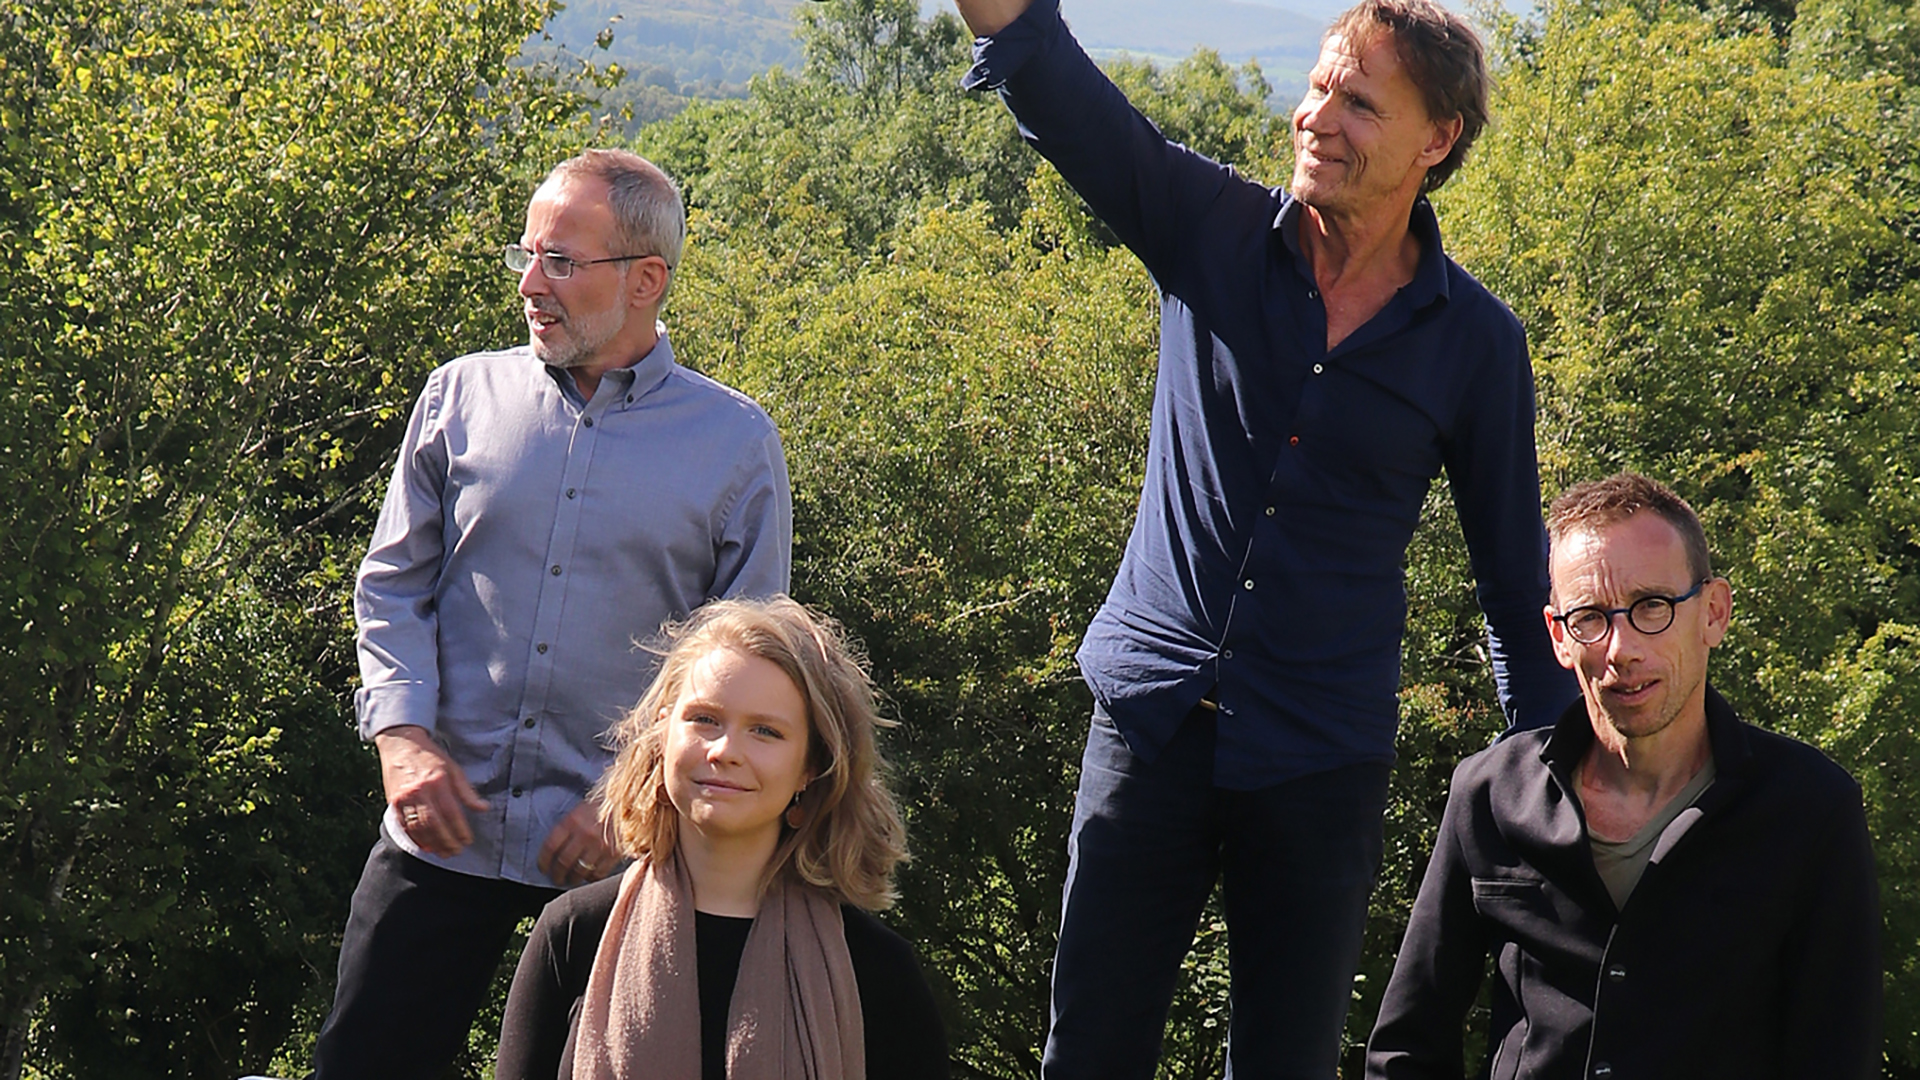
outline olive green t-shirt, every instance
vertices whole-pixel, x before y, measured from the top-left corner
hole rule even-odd
[[[1688,784],[1654,815],[1652,819],[1630,839],[1620,842],[1604,841],[1589,830],[1589,838],[1596,867],[1618,910],[1623,908],[1649,863],[1653,851],[1666,828],[1710,786],[1717,772],[1710,756],[1708,761]]]

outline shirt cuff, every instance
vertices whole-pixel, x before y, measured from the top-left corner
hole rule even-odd
[[[438,687],[422,683],[396,683],[357,689],[353,695],[359,732],[363,741],[370,741],[380,732],[402,725],[418,726],[431,733],[436,731]]]
[[[1061,26],[1057,0],[1036,0],[1020,17],[993,36],[976,38],[973,46],[974,64],[962,78],[961,86],[965,91],[997,90],[1042,47]]]

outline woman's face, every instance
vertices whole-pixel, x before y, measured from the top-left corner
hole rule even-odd
[[[693,663],[680,696],[665,714],[664,760],[668,795],[684,823],[709,843],[732,846],[744,843],[764,845],[769,856],[778,842],[783,814],[793,798],[812,779],[808,766],[810,737],[803,694],[793,681],[773,662],[731,646],[719,646]]]

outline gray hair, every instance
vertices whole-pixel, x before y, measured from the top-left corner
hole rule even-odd
[[[545,187],[583,176],[606,183],[621,254],[656,255],[664,259],[670,272],[661,300],[663,305],[681,259],[687,230],[685,208],[676,184],[663,170],[629,150],[589,149],[555,166],[540,186]]]

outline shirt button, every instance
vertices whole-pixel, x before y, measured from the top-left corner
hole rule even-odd
[[[1322,364],[1317,363],[1313,365],[1312,370],[1315,375],[1323,374],[1324,368]]]
[[[1232,660],[1234,655],[1232,649],[1225,649],[1222,653],[1222,659],[1227,660]]]
[[[1307,294],[1310,299],[1318,299],[1320,295],[1317,289],[1310,289]]]
[[[523,787],[516,786],[511,789],[511,797],[518,798],[523,796]]]
[[[556,564],[550,568],[550,573],[554,576],[560,576],[562,573],[562,569],[560,565]]]
[[[1289,437],[1289,445],[1298,445],[1300,441],[1300,436],[1294,435]]]
[[[527,729],[531,729],[535,727],[536,721],[534,717],[529,716],[524,719],[523,723],[523,727]]]
[[[625,402],[630,405],[634,400],[633,396],[630,394],[625,397]]]
[[[548,652],[548,644],[543,642],[536,644],[536,651],[540,654],[544,654]]]
[[[568,488],[565,492],[565,498],[572,499],[576,497],[576,489],[572,488]]]
[[[1612,965],[1607,970],[1606,975],[1609,980],[1616,983],[1623,982],[1627,975],[1626,969],[1622,966],[1618,965]]]
[[[1596,1080],[1609,1080],[1613,1074],[1613,1068],[1609,1063],[1603,1062],[1599,1062],[1592,1067],[1591,1074]]]
[[[1255,586],[1253,579],[1246,579],[1243,583],[1243,588],[1247,590],[1252,590]]]
[[[1275,515],[1277,509],[1273,506],[1267,506],[1265,509],[1265,516],[1271,517]]]
[[[586,417],[583,421],[584,426],[591,429],[594,425],[594,420],[590,417]]]

